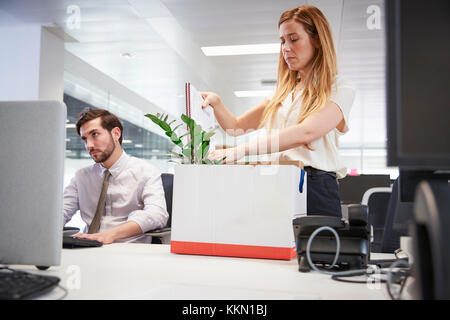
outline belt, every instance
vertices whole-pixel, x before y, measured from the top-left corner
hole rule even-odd
[[[308,174],[309,175],[319,175],[328,174],[335,178],[336,180],[337,176],[335,172],[331,172],[325,171],[308,166],[306,167],[304,167],[304,169]]]

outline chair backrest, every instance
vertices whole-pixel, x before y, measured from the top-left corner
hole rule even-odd
[[[391,197],[389,201],[381,248],[381,252],[386,253],[392,253],[400,247],[400,237],[403,236],[409,235],[409,226],[411,214],[413,207],[413,202],[401,202],[400,189],[399,187],[400,181],[398,177],[393,184]]]
[[[378,187],[374,188],[370,188],[364,193],[363,198],[361,203],[368,206],[369,210],[369,223],[373,229],[373,235],[374,239],[371,248],[371,252],[381,252],[385,225],[388,208],[389,201],[391,196],[392,189],[383,187]]]
[[[365,192],[370,189],[376,187],[390,187],[390,175],[388,174],[383,175],[377,174],[363,174],[356,176],[347,176],[339,180],[339,192],[342,205],[343,204],[351,204],[360,203],[361,200]]]
[[[162,173],[161,176],[163,186],[165,195],[166,205],[169,216],[168,223],[167,221],[166,227],[171,227],[172,206],[173,196],[173,177],[174,175],[170,173]]]

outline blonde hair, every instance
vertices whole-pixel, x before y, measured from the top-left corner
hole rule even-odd
[[[316,40],[318,47],[312,60],[309,74],[301,81],[304,81],[304,89],[302,93],[303,102],[301,111],[297,123],[301,123],[302,121],[325,105],[331,96],[332,86],[334,79],[337,74],[337,68],[336,55],[330,26],[326,18],[320,10],[313,6],[305,5],[285,11],[281,16],[278,23],[278,28],[284,22],[293,19],[302,24],[312,40]],[[280,44],[280,50],[278,68],[277,84],[275,92],[271,101],[264,111],[259,128],[263,128],[270,119],[270,129],[272,128],[276,113],[278,108],[286,97],[295,88],[297,77],[299,76],[298,71],[290,70],[284,59],[282,49]]]

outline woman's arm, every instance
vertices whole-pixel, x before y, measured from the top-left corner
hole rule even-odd
[[[234,162],[247,155],[267,154],[280,152],[308,144],[323,136],[342,123],[343,117],[341,109],[333,102],[329,102],[323,109],[313,114],[307,118],[300,124],[285,128],[266,137],[253,140],[235,147],[236,148],[221,149],[210,153],[210,159],[215,160],[223,159],[226,156],[225,163]]]
[[[249,110],[239,117],[236,117],[226,108],[221,99],[217,94],[210,92],[202,92],[201,94],[204,99],[203,108],[207,107],[209,104],[214,110],[214,114],[218,122],[222,129],[232,136],[239,136],[251,129],[256,130],[260,123],[265,107],[269,104],[270,100],[269,99],[265,99],[256,106]]]

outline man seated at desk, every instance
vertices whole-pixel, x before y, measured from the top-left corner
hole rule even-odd
[[[88,227],[88,234],[80,233],[73,236],[81,238],[96,240],[108,245],[113,242],[151,242],[151,237],[145,236],[143,232],[164,227],[168,219],[165,200],[160,171],[152,165],[140,159],[127,155],[121,147],[123,127],[120,121],[117,117],[106,110],[84,110],[80,115],[76,127],[78,132],[95,164],[78,170],[68,186],[64,190],[64,223],[65,225],[79,209],[81,217]]]

